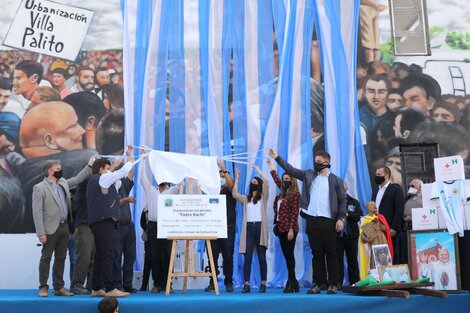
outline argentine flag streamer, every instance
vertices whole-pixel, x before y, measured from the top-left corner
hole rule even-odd
[[[281,156],[296,167],[304,169],[313,167],[312,129],[322,122],[326,150],[331,154],[332,171],[348,183],[350,195],[365,203],[371,194],[365,156],[360,135],[355,81],[356,65],[356,43],[360,0],[343,1],[339,0],[148,0],[121,1],[124,29],[125,111],[126,145],[149,147],[154,150],[221,158],[232,175],[235,168],[240,168],[239,192],[246,195],[254,173],[249,164],[256,164],[268,175],[269,169],[266,163],[269,148],[276,149]],[[277,236],[270,234],[267,257],[268,263],[268,285],[281,287],[287,279],[287,270]],[[303,285],[308,286],[312,279],[311,253],[305,233],[303,221],[300,217],[300,232],[297,238],[295,255],[297,277]],[[237,253],[242,217],[241,207],[237,207],[237,217],[233,281],[235,287],[243,285],[243,256]],[[321,56],[321,82],[312,78],[311,71],[312,38],[316,38]],[[134,220],[139,220],[142,209],[142,190],[137,185],[135,191],[137,200],[133,214]],[[268,208],[268,224],[273,222],[272,202],[278,191],[272,180]],[[259,262],[255,256],[252,267],[252,284],[260,284]],[[142,269],[143,242],[137,244],[139,250],[136,268]],[[321,106],[323,114],[321,121],[312,118],[312,110]],[[141,231],[139,223],[135,223],[138,239]],[[203,252],[203,245],[197,244],[197,251]]]

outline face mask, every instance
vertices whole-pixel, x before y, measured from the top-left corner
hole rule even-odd
[[[250,183],[250,187],[249,189],[250,193],[254,191],[257,191],[259,186],[253,183]]]
[[[62,170],[57,170],[59,171],[55,171],[53,174],[53,176],[57,179],[58,179],[62,178],[63,174]]]
[[[106,173],[112,173],[112,171],[110,170],[106,170]]]
[[[378,185],[382,184],[385,180],[385,177],[383,176],[375,176],[375,183]]]
[[[223,186],[226,184],[226,179],[222,177],[220,179],[220,185]]]
[[[292,183],[291,181],[283,181],[283,185],[284,189],[289,189],[291,187]]]
[[[324,169],[326,168],[330,168],[330,165],[325,165],[321,163],[314,163],[314,167],[315,171],[320,172]]]
[[[407,193],[411,195],[415,195],[418,191],[418,190],[412,187],[410,187]]]

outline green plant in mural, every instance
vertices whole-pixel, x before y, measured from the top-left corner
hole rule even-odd
[[[381,61],[388,64],[392,64],[394,60],[394,58],[392,46],[392,40],[391,38],[386,41],[386,42],[381,44],[379,47],[380,54],[381,58]]]
[[[466,33],[453,31],[447,34],[446,39],[446,44],[450,47],[454,49],[470,50],[470,33]]]

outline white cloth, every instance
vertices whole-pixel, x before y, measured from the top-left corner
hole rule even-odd
[[[158,222],[158,196],[164,194],[179,194],[179,186],[177,185],[173,186],[169,188],[168,187],[163,191],[161,193],[157,185],[155,188],[150,182],[147,176],[147,162],[145,159],[142,163],[140,175],[139,174],[140,179],[140,183],[142,184],[144,191],[146,195],[146,201],[143,206],[147,208],[148,212],[148,220],[154,222]]]
[[[159,183],[163,182],[178,183],[187,177],[197,179],[202,189],[206,194],[213,195],[218,195],[220,192],[220,181],[219,170],[217,164],[217,157],[192,155],[177,153],[152,150],[149,155],[150,166],[156,180]]]
[[[318,175],[311,184],[310,189],[310,202],[306,213],[312,216],[318,216],[330,218],[332,217],[331,214],[329,194],[329,180],[328,182],[330,172],[326,175]]]
[[[122,184],[121,179],[128,175],[134,164],[133,162],[127,162],[122,168],[113,172],[101,174],[99,180],[99,184],[102,188],[106,188],[107,189],[109,188],[114,184],[118,192]]]
[[[262,221],[261,206],[261,201],[259,201],[255,204],[251,202],[247,203],[246,211],[247,213],[246,221],[249,222],[260,222]]]
[[[386,189],[390,184],[390,182],[389,182],[382,187],[379,186],[379,187],[376,198],[375,202],[376,204],[377,210],[379,211],[379,207],[381,202]],[[379,213],[381,212],[377,212]]]
[[[463,218],[464,204],[470,197],[470,190],[465,180],[457,180],[452,183],[438,182],[432,184],[431,200],[439,201],[440,210],[445,221],[448,230],[450,234],[459,233],[460,237],[464,235]]]

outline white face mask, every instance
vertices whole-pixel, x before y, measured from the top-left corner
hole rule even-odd
[[[410,187],[407,193],[411,195],[415,195],[418,191],[418,190],[412,187]]]
[[[112,171],[110,170],[106,170],[106,173],[112,173]]]

